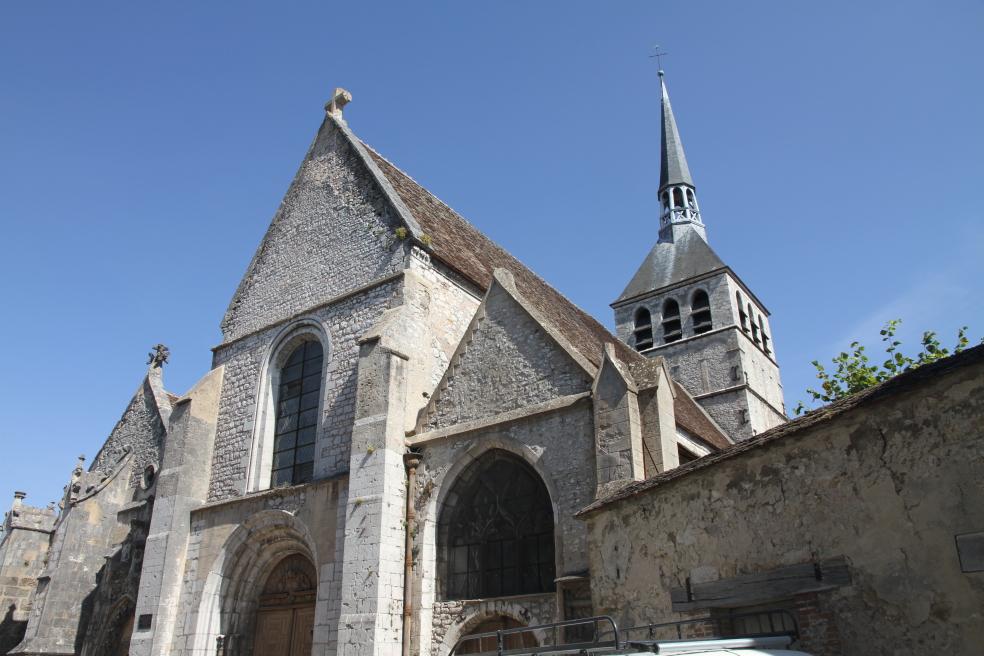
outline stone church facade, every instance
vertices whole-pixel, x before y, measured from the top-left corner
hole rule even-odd
[[[479,630],[589,616],[595,612],[588,526],[575,515],[608,494],[731,446],[786,421],[775,348],[764,304],[711,249],[664,85],[661,216],[654,224],[655,247],[614,305],[616,337],[355,135],[341,113],[350,96],[339,90],[221,322],[222,342],[213,349],[213,368],[182,396],[164,390],[164,352],[158,352],[115,429],[88,468],[82,459],[71,475],[60,509],[29,507],[20,493],[5,521],[0,557],[0,597],[4,610],[1,653],[158,656],[345,654],[447,654],[459,636]]]

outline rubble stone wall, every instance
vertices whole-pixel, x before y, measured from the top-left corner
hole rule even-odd
[[[691,464],[640,491],[587,513],[595,612],[614,614],[622,626],[681,619],[672,609],[670,590],[830,558],[846,557],[851,583],[817,593],[810,603],[801,603],[807,638],[801,648],[815,655],[971,653],[984,642],[984,572],[963,572],[955,536],[984,531],[984,353],[980,347],[950,360],[912,372],[858,401],[848,401],[835,413],[822,410],[718,456]],[[831,630],[816,631],[816,622],[834,623]],[[790,599],[777,598],[775,604],[790,604]]]
[[[284,198],[229,307],[221,326],[226,342],[237,339],[329,301],[339,295],[401,270],[408,244],[395,236],[395,229],[402,225],[368,170],[342,134],[330,121],[326,119]]]

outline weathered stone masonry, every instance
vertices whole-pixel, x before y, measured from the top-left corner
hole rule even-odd
[[[915,371],[725,451],[632,486],[592,506],[586,514],[591,544],[592,589],[596,611],[613,613],[624,626],[675,619],[674,610],[715,611],[715,600],[700,601],[701,587],[796,565],[846,558],[850,582],[819,587],[820,591],[787,596],[769,588],[758,589],[746,581],[744,602],[734,601],[729,605],[786,606],[798,613],[807,630],[802,649],[818,656],[887,654],[974,653],[984,642],[984,573],[963,570],[958,535],[982,535],[984,520],[984,347],[977,347],[961,355]],[[688,602],[684,591],[689,587],[695,600]]]

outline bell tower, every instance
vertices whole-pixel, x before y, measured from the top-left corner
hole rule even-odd
[[[658,195],[660,210],[656,243],[619,298],[613,304],[618,338],[648,357],[662,356],[668,361],[673,377],[685,386],[723,430],[737,440],[746,439],[786,421],[784,401],[767,308],[709,245],[694,183],[669,98],[664,72],[660,69],[661,103],[661,168]]]

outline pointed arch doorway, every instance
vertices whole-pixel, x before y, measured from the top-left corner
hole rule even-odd
[[[254,656],[309,656],[312,652],[317,576],[313,565],[304,555],[292,554],[281,560],[274,568],[268,577],[259,598],[252,652]]]

